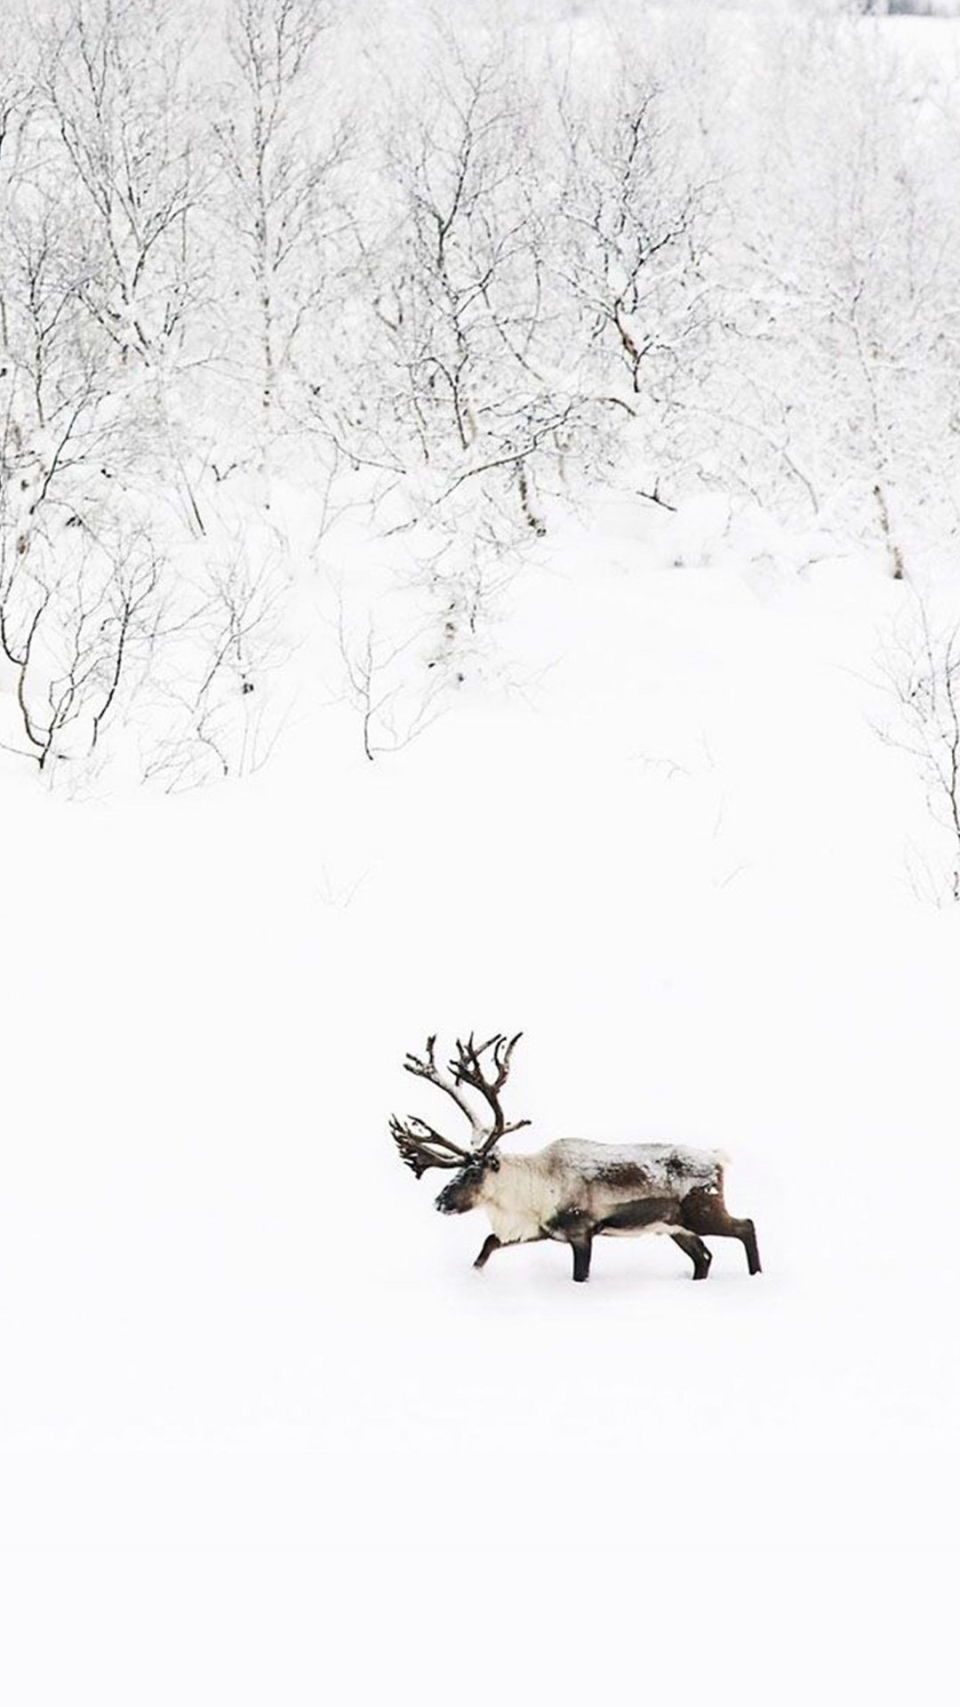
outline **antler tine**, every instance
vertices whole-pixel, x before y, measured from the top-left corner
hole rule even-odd
[[[465,1045],[460,1038],[455,1041],[457,1056],[451,1060],[450,1067],[456,1080],[475,1084],[476,1089],[501,1090],[509,1074],[512,1053],[523,1033],[518,1033],[508,1040],[505,1034],[495,1034],[480,1045],[475,1044],[472,1032]],[[480,1059],[492,1047],[495,1075],[492,1083],[484,1077]]]
[[[472,1032],[466,1043],[456,1038],[454,1055],[445,1074],[438,1069],[435,1056],[436,1034],[428,1036],[423,1057],[408,1053],[403,1064],[406,1071],[433,1084],[446,1093],[469,1121],[473,1142],[472,1148],[465,1148],[442,1135],[417,1115],[402,1121],[396,1116],[390,1116],[390,1131],[402,1159],[419,1178],[428,1168],[458,1169],[478,1156],[485,1156],[504,1135],[530,1124],[525,1120],[507,1123],[498,1097],[508,1077],[513,1050],[522,1033],[510,1038],[500,1032],[477,1046]],[[478,1091],[492,1112],[494,1124],[485,1126],[462,1092],[462,1085]],[[492,1070],[488,1077],[480,1059],[492,1050]]]
[[[392,1114],[389,1122],[391,1134],[403,1161],[419,1179],[428,1168],[458,1169],[471,1159],[471,1152],[464,1150],[437,1132],[419,1117],[410,1116],[405,1123]]]
[[[428,1168],[456,1169],[470,1161],[487,1135],[486,1129],[459,1088],[456,1076],[452,1078],[438,1070],[435,1057],[436,1033],[427,1037],[423,1056],[407,1053],[403,1065],[410,1074],[433,1084],[451,1098],[469,1123],[473,1148],[466,1148],[443,1136],[419,1116],[410,1116],[406,1122],[391,1115],[390,1130],[402,1160],[419,1178]]]
[[[516,1034],[508,1041],[504,1035],[500,1037],[494,1051],[494,1057],[500,1077],[500,1084],[504,1083],[509,1073],[512,1054],[515,1047],[522,1036],[522,1032]]]
[[[469,1160],[472,1152],[437,1132],[427,1121],[416,1115],[409,1115],[405,1124],[397,1120],[398,1125],[404,1124],[406,1129],[416,1136],[442,1148],[462,1160]]]
[[[523,1035],[521,1031],[508,1039],[506,1034],[495,1034],[479,1045],[475,1044],[472,1032],[466,1045],[457,1039],[458,1060],[451,1064],[456,1071],[463,1063],[479,1068],[479,1058],[492,1048],[497,1087],[501,1088],[508,1075],[512,1053],[517,1043]]]
[[[404,1063],[405,1070],[423,1077],[431,1078],[436,1075],[435,1054],[436,1034],[427,1037],[426,1048],[426,1059],[422,1060],[411,1052],[407,1052]]]
[[[495,1034],[480,1045],[476,1044],[472,1032],[465,1044],[459,1037],[455,1042],[456,1055],[449,1065],[456,1083],[468,1084],[484,1097],[494,1116],[493,1128],[484,1138],[479,1147],[482,1154],[486,1154],[507,1132],[518,1130],[530,1121],[524,1120],[508,1124],[500,1106],[499,1095],[509,1075],[512,1053],[522,1034],[518,1033],[508,1040],[506,1034]],[[484,1073],[481,1057],[492,1049],[494,1073],[489,1080]]]
[[[436,1034],[427,1038],[426,1054],[424,1060],[408,1052],[404,1065],[405,1070],[434,1084],[453,1100],[468,1121],[475,1142],[482,1137],[483,1131],[477,1116],[457,1087],[459,1082],[455,1071],[452,1080],[445,1077],[436,1066],[435,1056]]]

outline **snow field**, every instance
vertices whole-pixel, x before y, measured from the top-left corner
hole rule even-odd
[[[842,1698],[865,1684],[875,1700],[943,1700],[944,1547],[955,1493],[957,1398],[950,1226],[958,1169],[954,1132],[957,921],[918,904],[902,874],[902,825],[926,823],[908,766],[875,739],[866,663],[901,591],[859,570],[777,577],[722,560],[709,514],[678,524],[627,501],[574,533],[507,597],[497,644],[520,688],[466,688],[450,713],[395,758],[367,762],[348,706],[303,716],[266,769],[240,787],[75,807],[5,776],[5,951],[0,1016],[7,1068],[0,1276],[4,1381],[4,1645],[15,1701],[307,1701],[327,1689],[350,1701],[525,1693],[709,1687],[719,1700]],[[728,1200],[757,1221],[766,1273],[750,1281],[739,1250],[718,1244],[711,1280],[696,1288],[668,1241],[602,1241],[589,1287],[573,1288],[561,1247],[504,1252],[479,1276],[469,1266],[485,1230],[475,1218],[443,1222],[390,1151],[387,1112],[432,1112],[399,1067],[405,1049],[470,1028],[521,1028],[508,1109],[534,1118],[531,1147],[557,1136],[697,1141],[729,1150]]]

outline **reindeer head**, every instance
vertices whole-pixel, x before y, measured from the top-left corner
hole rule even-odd
[[[487,1175],[500,1167],[496,1144],[506,1134],[529,1124],[528,1120],[506,1123],[498,1098],[509,1074],[511,1055],[521,1033],[508,1040],[501,1033],[476,1046],[472,1033],[465,1044],[458,1038],[446,1075],[437,1067],[435,1059],[436,1036],[429,1037],[424,1058],[408,1055],[404,1064],[407,1071],[434,1084],[448,1095],[467,1119],[471,1130],[471,1144],[466,1148],[446,1138],[417,1116],[403,1121],[392,1115],[389,1126],[402,1160],[419,1178],[429,1168],[456,1170],[454,1177],[437,1196],[436,1207],[441,1213],[464,1213],[478,1204]],[[478,1092],[487,1106],[485,1121],[470,1104],[464,1091],[468,1088]]]

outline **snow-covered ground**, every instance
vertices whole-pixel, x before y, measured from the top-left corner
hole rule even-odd
[[[0,1699],[11,1707],[283,1707],[703,1699],[745,1707],[938,1707],[953,1700],[960,1382],[951,1212],[960,1199],[957,848],[932,819],[913,745],[927,687],[903,675],[922,623],[956,624],[955,248],[950,235],[960,37],[956,24],[901,16],[838,29],[782,5],[447,4],[357,3],[321,46],[317,87],[345,93],[360,145],[345,197],[411,213],[447,150],[463,74],[486,40],[578,97],[555,110],[575,144],[558,174],[546,200],[508,217],[532,222],[541,372],[498,398],[494,356],[522,303],[479,331],[471,360],[493,437],[413,441],[411,399],[429,402],[448,332],[449,283],[401,301],[412,248],[379,231],[366,284],[356,261],[272,399],[256,341],[258,275],[208,153],[255,171],[227,124],[218,15],[184,7],[203,159],[194,364],[139,367],[129,324],[98,346],[97,432],[47,506],[57,435],[18,429],[58,371],[22,329],[46,325],[46,299],[0,268],[9,418],[0,431],[0,567],[11,606],[0,687]],[[719,1240],[705,1285],[668,1239],[597,1241],[589,1286],[574,1286],[562,1245],[512,1249],[473,1271],[486,1221],[435,1214],[438,1175],[415,1181],[389,1141],[391,1111],[455,1130],[442,1101],[402,1071],[405,1053],[470,1033],[521,1032],[507,1093],[519,1150],[563,1136],[723,1148],[730,1208],[756,1220],[764,1274]],[[583,362],[600,323],[561,318],[554,245],[571,184],[590,197],[632,106],[615,113],[613,71],[643,69],[643,41],[667,95],[650,206],[671,205],[677,113],[697,172],[680,201],[683,267],[643,309],[663,317],[664,369],[622,367],[643,315],[606,311],[614,377]],[[13,233],[58,234],[57,265],[77,265],[57,125],[4,154]],[[113,654],[88,669],[150,535],[165,576],[100,746],[95,718]],[[304,112],[324,127],[325,104],[299,85],[283,121],[273,218],[297,222]],[[179,162],[189,78],[135,160],[129,206],[156,189],[156,135]],[[479,184],[495,213],[524,132],[509,79],[491,133],[509,138]],[[52,271],[66,377],[93,274]],[[152,33],[178,12],[136,2],[133,55],[114,92],[122,120]],[[320,262],[307,224],[289,295],[265,306],[295,327]],[[41,738],[72,633],[81,712]],[[588,308],[617,244],[605,251],[571,250],[570,275]],[[3,111],[26,135],[36,89],[12,58]],[[94,597],[102,515],[114,520],[117,579]],[[440,102],[437,136],[389,127],[429,100]],[[631,169],[605,186],[623,215],[642,201]],[[559,409],[555,446],[524,438],[548,402]],[[482,195],[460,302],[488,233]],[[591,410],[599,383],[624,437]]]
[[[811,547],[715,499],[675,516],[624,494],[550,537],[502,600],[494,670],[400,753],[368,763],[351,707],[306,704],[268,766],[243,783],[180,795],[66,804],[6,759],[3,774],[3,1182],[0,1228],[3,1514],[0,1672],[10,1706],[100,1704],[637,1699],[668,1691],[732,1702],[946,1702],[952,1690],[950,1624],[958,1411],[952,1212],[960,1187],[956,1123],[960,918],[920,904],[904,874],[904,843],[926,833],[924,800],[907,761],[875,736],[877,641],[913,596],[870,561],[803,566]],[[404,1051],[467,1030],[523,1029],[510,1084],[510,1114],[532,1116],[531,1148],[556,1136],[697,1141],[730,1151],[729,1202],[756,1220],[766,1272],[750,1280],[739,1249],[717,1244],[712,1278],[698,1287],[669,1241],[601,1241],[588,1287],[573,1287],[562,1246],[513,1251],[472,1272],[485,1224],[434,1215],[432,1186],[398,1167],[385,1125],[391,1109],[442,1115],[400,1069]]]

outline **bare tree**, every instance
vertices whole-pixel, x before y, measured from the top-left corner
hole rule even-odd
[[[8,358],[6,449],[15,453],[31,519],[50,499],[96,525],[89,510],[103,499],[103,481],[149,461],[179,496],[183,512],[197,533],[204,528],[189,469],[190,453],[177,394],[189,371],[210,358],[208,239],[201,207],[210,172],[204,162],[202,105],[194,96],[177,8],[156,0],[73,0],[46,25],[36,25],[36,67],[30,116],[6,206],[4,266],[0,275]]]
[[[282,732],[287,710],[269,690],[290,652],[283,630],[286,584],[270,562],[255,568],[242,550],[235,550],[225,561],[205,561],[199,580],[179,584],[176,601],[166,623],[164,654],[153,669],[153,717],[147,718],[142,765],[144,780],[161,785],[168,792],[181,792],[213,780],[250,774],[266,762]],[[159,709],[159,736],[150,728]]]
[[[566,286],[579,304],[586,345],[608,401],[633,412],[643,397],[661,398],[709,323],[709,299],[702,268],[709,186],[686,162],[676,124],[654,72],[623,72],[607,98],[585,103],[564,89],[560,97],[560,118],[566,142],[566,178],[561,199],[565,233],[557,261]]]
[[[468,55],[457,42],[441,39],[439,56],[413,97],[395,98],[383,147],[384,180],[394,188],[381,207],[382,231],[370,239],[357,227],[366,281],[367,323],[360,360],[367,406],[358,408],[349,400],[331,427],[358,461],[403,478],[403,493],[417,514],[462,533],[465,508],[483,511],[486,526],[544,530],[536,494],[537,470],[545,457],[556,457],[556,438],[569,414],[569,400],[556,386],[558,348],[545,296],[543,223],[532,137],[525,123],[526,92],[498,43]],[[511,495],[512,523],[502,499]]]
[[[186,42],[176,26],[176,15],[159,0],[72,0],[66,24],[46,39],[41,81],[50,120],[72,175],[72,186],[83,210],[83,247],[77,255],[77,294],[125,365],[133,355],[154,364],[182,352],[191,313],[208,289],[194,228],[206,177],[202,131],[198,132],[196,99],[186,71]]]
[[[958,168],[956,115],[936,101],[919,100],[916,76],[884,52],[884,38],[841,19],[811,32],[804,26],[768,38],[763,90],[751,87],[751,100],[769,103],[756,138],[756,157],[730,179],[742,266],[738,280],[732,249],[725,313],[726,359],[717,363],[717,386],[700,403],[716,410],[718,465],[765,503],[875,542],[895,580],[908,575],[917,537],[945,540],[957,524],[958,445],[955,406],[960,328],[957,209],[949,189]]]
[[[238,238],[250,292],[258,347],[261,455],[273,434],[282,385],[312,336],[323,330],[340,265],[340,238],[348,223],[338,201],[338,176],[348,152],[351,132],[346,112],[337,110],[337,87],[324,73],[321,44],[335,22],[334,0],[230,0],[229,47],[233,73],[223,92],[223,112],[216,126],[218,150],[228,185],[229,231]]]
[[[78,298],[82,281],[76,262],[80,224],[61,163],[52,157],[51,143],[34,82],[8,74],[0,91],[0,218],[3,235],[0,293],[0,526],[8,550],[25,553],[40,510],[61,498],[68,514],[72,497],[69,471],[84,461],[103,460],[113,409],[99,410],[107,388],[105,353],[98,331],[90,326]]]
[[[103,338],[85,315],[69,248],[70,214],[47,188],[34,185],[6,220],[4,273],[0,298],[5,330],[5,361],[0,373],[0,474],[0,531],[11,534],[19,552],[24,553],[44,514],[54,509],[67,520],[101,498],[121,451],[124,463],[129,463],[140,427],[111,388]]]
[[[371,611],[359,622],[348,621],[342,593],[338,599],[337,642],[341,672],[342,694],[359,717],[362,744],[365,757],[370,761],[405,748],[431,725],[441,713],[444,683],[439,676],[431,681],[422,674],[423,656],[429,645],[430,632],[421,627],[398,638],[378,625]]]
[[[44,772],[56,761],[89,759],[109,724],[126,703],[133,679],[148,666],[163,624],[162,569],[151,541],[143,535],[122,536],[113,542],[92,539],[81,526],[68,553],[61,538],[54,553],[36,548],[15,569],[0,560],[0,647],[16,674],[16,697],[25,752]]]
[[[952,901],[960,901],[960,624],[955,619],[938,626],[925,599],[917,598],[909,626],[901,625],[886,643],[880,661],[883,682],[897,709],[894,718],[880,732],[886,741],[910,756],[921,780],[932,819],[946,839],[944,882],[933,876],[934,892],[945,890]]]

